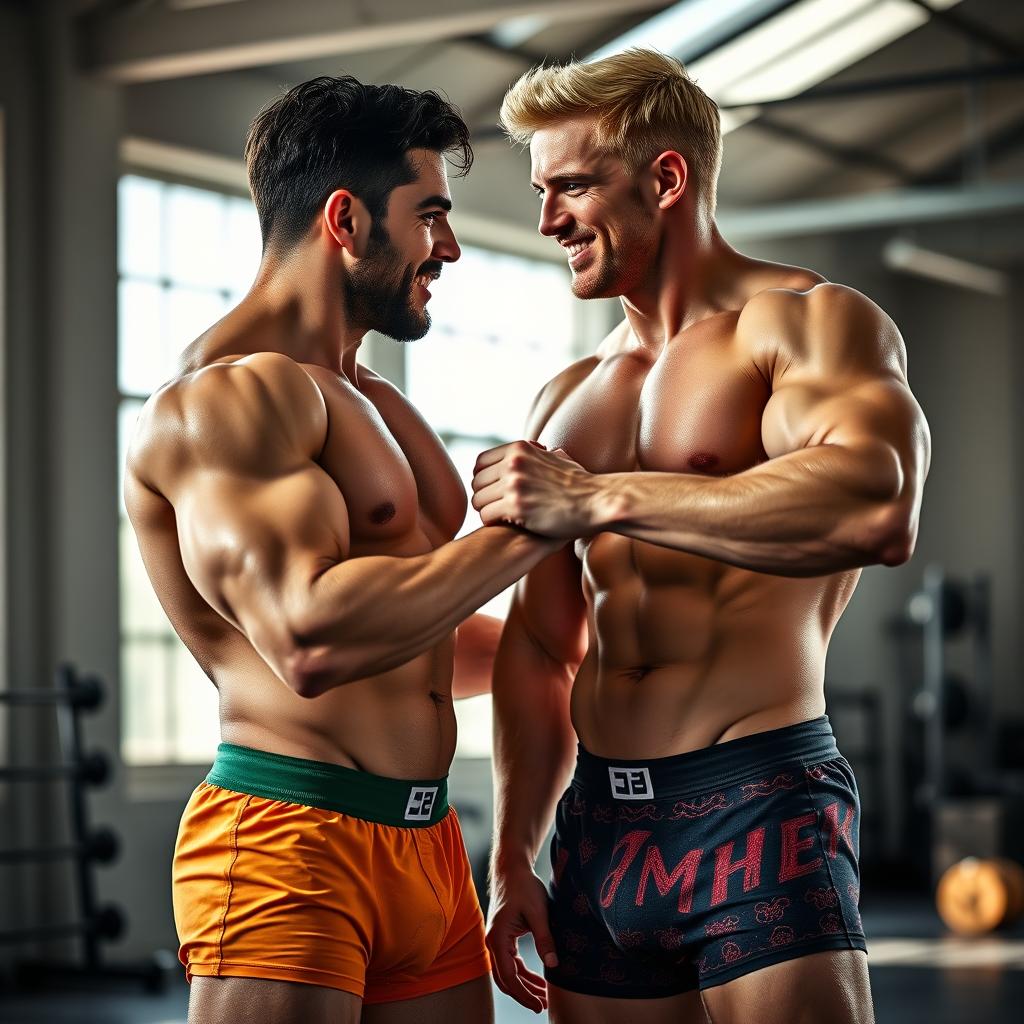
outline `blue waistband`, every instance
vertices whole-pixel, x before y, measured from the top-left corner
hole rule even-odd
[[[641,760],[613,759],[596,756],[579,745],[573,784],[586,791],[598,786],[601,793],[607,793],[611,773],[639,772],[649,779],[651,787],[658,797],[683,796],[735,784],[784,764],[814,765],[840,756],[828,717],[822,716],[816,719],[727,741],[708,747],[668,757]]]

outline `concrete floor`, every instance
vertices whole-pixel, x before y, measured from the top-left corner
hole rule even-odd
[[[1024,1002],[1024,927],[1007,934],[976,940],[953,938],[944,932],[932,906],[922,898],[893,899],[876,897],[874,904],[861,908],[871,949],[871,976],[878,1024],[1020,1024]],[[187,1005],[187,985],[177,979],[162,996],[142,996],[124,984],[117,993],[89,992],[18,995],[0,993],[0,1024],[184,1024]],[[496,1024],[520,1024],[540,1019],[495,990]],[[531,946],[524,951],[532,968],[540,970]]]

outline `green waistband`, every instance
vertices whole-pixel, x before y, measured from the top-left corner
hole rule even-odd
[[[447,778],[431,780],[401,780],[379,776],[335,764],[287,756],[222,742],[218,747],[216,758],[206,780],[210,784],[235,792],[335,811],[380,824],[404,827],[430,826],[442,820],[448,812]]]

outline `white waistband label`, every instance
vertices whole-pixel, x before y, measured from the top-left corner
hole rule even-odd
[[[623,800],[648,800],[653,799],[654,795],[649,769],[645,767],[638,768],[616,767],[608,767],[612,798]]]

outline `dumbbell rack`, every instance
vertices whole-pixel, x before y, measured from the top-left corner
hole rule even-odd
[[[104,698],[103,687],[97,678],[79,676],[69,664],[57,669],[55,687],[0,690],[0,704],[16,709],[53,707],[56,713],[61,761],[27,766],[0,766],[0,782],[27,784],[63,781],[67,788],[71,837],[68,843],[0,849],[0,867],[18,864],[40,864],[68,859],[73,863],[78,919],[0,931],[0,944],[20,946],[39,941],[79,938],[81,957],[80,962],[22,961],[16,967],[17,983],[24,988],[50,987],[77,980],[127,979],[140,981],[152,992],[164,987],[168,967],[161,958],[139,965],[112,965],[103,961],[101,943],[119,938],[125,927],[124,914],[115,904],[98,904],[94,865],[111,863],[117,857],[120,843],[116,834],[108,828],[90,829],[86,795],[88,787],[105,785],[110,776],[110,761],[102,751],[85,752],[82,739],[81,716],[100,707]]]

